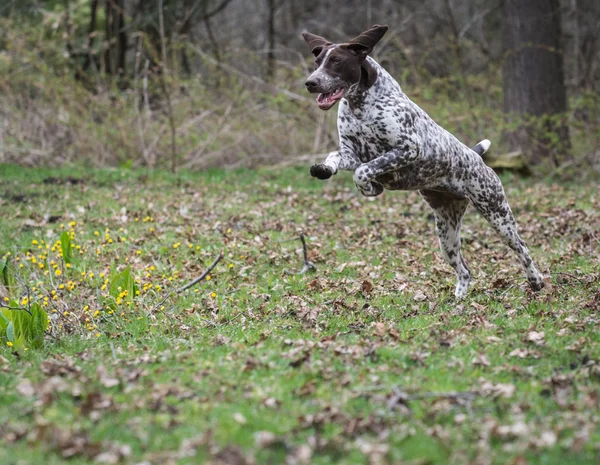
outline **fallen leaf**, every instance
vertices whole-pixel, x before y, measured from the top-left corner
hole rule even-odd
[[[495,432],[499,437],[506,438],[513,438],[526,436],[529,432],[529,429],[525,423],[521,422],[516,423],[511,425],[502,425],[496,427]]]
[[[544,338],[545,334],[544,332],[530,331],[527,336],[527,341],[531,342],[537,345],[542,345],[545,343]]]
[[[264,406],[268,408],[275,409],[280,405],[280,402],[276,399],[272,397],[267,397],[263,402]]]
[[[528,350],[530,349],[517,348],[510,352],[509,355],[511,357],[516,357],[521,358],[532,357],[537,358],[540,356],[539,352]]]
[[[375,333],[376,335],[381,337],[385,336],[386,332],[387,332],[385,323],[381,322],[376,322],[375,324],[374,322]]]
[[[99,365],[96,371],[98,378],[100,382],[104,387],[109,388],[113,387],[119,384],[119,380],[116,378],[109,375],[106,369],[103,365]]]
[[[242,424],[246,424],[247,422],[246,418],[241,414],[241,413],[237,412],[233,414],[233,418],[237,423]]]
[[[499,383],[495,384],[491,382],[484,382],[481,387],[481,390],[484,395],[494,397],[498,397],[511,398],[514,394],[516,390],[515,385],[508,383]]]
[[[276,442],[276,435],[269,431],[257,431],[254,436],[257,447],[264,448],[270,446]]]
[[[413,297],[413,300],[419,302],[427,300],[427,296],[422,292],[421,291],[417,291]]]
[[[285,462],[288,465],[308,465],[311,463],[312,455],[312,448],[307,445],[301,445],[295,449],[293,453],[288,455]]]
[[[24,379],[18,384],[16,388],[18,393],[25,397],[33,397],[35,394],[36,390],[34,386],[30,380],[26,379]]]
[[[489,360],[486,356],[485,354],[479,354],[472,359],[472,364],[476,366],[490,366],[491,364]]]

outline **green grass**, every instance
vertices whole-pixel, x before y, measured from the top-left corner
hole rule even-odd
[[[597,186],[552,184],[505,177],[505,187],[523,237],[550,285],[537,297],[530,293],[514,256],[472,209],[467,213],[463,230],[464,251],[474,278],[468,299],[458,304],[453,299],[454,277],[439,255],[430,211],[416,193],[388,192],[372,201],[357,195],[347,174],[324,183],[309,178],[307,169],[218,171],[178,174],[122,170],[30,169],[0,165],[0,256],[7,253],[18,283],[11,297],[43,303],[53,321],[43,348],[14,351],[3,342],[0,354],[0,463],[89,463],[96,459],[110,463],[343,464],[383,463],[456,464],[474,463],[591,464],[600,461],[599,409],[600,337],[598,330],[600,258],[600,191]],[[130,265],[141,289],[131,305],[107,301],[111,276]],[[73,233],[73,265],[67,268],[54,245],[64,230]],[[171,292],[200,275],[221,250],[225,255],[207,279],[181,295]],[[316,272],[293,276],[303,265],[298,231],[304,231]],[[529,340],[544,332],[539,344]],[[0,285],[1,299],[9,290]]]

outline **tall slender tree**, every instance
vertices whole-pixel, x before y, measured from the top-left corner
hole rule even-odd
[[[563,68],[563,51],[561,41],[560,9],[559,0],[504,0],[504,44],[505,58],[503,71],[504,79],[504,110],[510,118],[515,117],[520,118],[517,129],[509,131],[507,135],[510,146],[513,150],[521,149],[532,164],[537,164],[549,158],[557,165],[566,155],[570,147],[568,128],[562,118],[567,108],[567,102]]]

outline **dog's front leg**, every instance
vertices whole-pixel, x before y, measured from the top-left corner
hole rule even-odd
[[[339,170],[348,171],[356,170],[361,164],[360,160],[348,153],[341,151],[337,151],[335,152],[331,152],[323,163],[315,164],[310,168],[310,172],[311,176],[321,179],[327,179],[338,172]]]
[[[355,171],[353,179],[357,188],[366,196],[376,196],[382,193],[384,189],[382,185],[376,181],[376,177],[402,168],[414,162],[419,157],[419,150],[415,145],[408,144],[393,149],[381,156],[359,166]]]

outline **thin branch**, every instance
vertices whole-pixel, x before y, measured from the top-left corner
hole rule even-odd
[[[214,57],[202,51],[200,48],[190,44],[189,46],[196,54],[217,66],[218,67],[239,77],[246,79],[266,88],[268,88],[284,95],[291,99],[299,101],[313,103],[312,99],[300,95],[288,90],[269,83],[259,77],[247,74],[226,63],[217,61]]]
[[[308,260],[308,251],[304,234],[305,233],[301,232],[299,238],[301,240],[303,248],[303,267],[300,272],[294,273],[284,270],[284,274],[295,275],[295,274],[299,275],[303,274],[310,270],[316,270],[316,266],[312,262]]]
[[[175,294],[179,294],[183,292],[192,287],[204,279],[210,273],[223,257],[224,253],[221,251],[210,266],[197,278],[180,288],[175,291],[170,292],[158,303],[149,311],[151,312],[163,305],[169,298]]]
[[[9,310],[25,311],[27,313],[31,316],[32,316],[32,312],[27,308],[23,307],[13,307],[9,305],[6,305],[2,303],[0,303],[0,308],[5,308]]]
[[[223,252],[220,252],[213,262],[200,276],[189,283],[180,288],[175,292],[181,293],[192,287],[201,281],[206,278],[206,277],[219,262],[223,258],[224,254]]]
[[[469,105],[469,112],[471,118],[475,124],[478,134],[479,132],[479,122],[477,116],[473,111],[474,105],[471,94],[467,88],[467,80],[462,63],[463,61],[461,48],[459,40],[460,40],[458,27],[451,7],[450,0],[445,0],[444,4],[448,22],[452,32],[451,38],[452,40],[452,47],[456,56],[458,74],[461,80],[462,87]]]
[[[300,234],[300,239],[302,243],[303,247],[303,251],[304,265],[300,273],[301,275],[309,270],[316,270],[316,266],[311,262],[308,259],[308,252],[306,243],[305,238],[303,233]]]
[[[202,21],[209,19],[216,15],[225,9],[232,0],[224,0],[211,11],[205,11],[200,15],[199,20]],[[183,19],[182,24],[179,31],[185,30],[188,25],[188,23],[201,5],[206,9],[207,6],[204,0],[198,0],[192,7]]]

